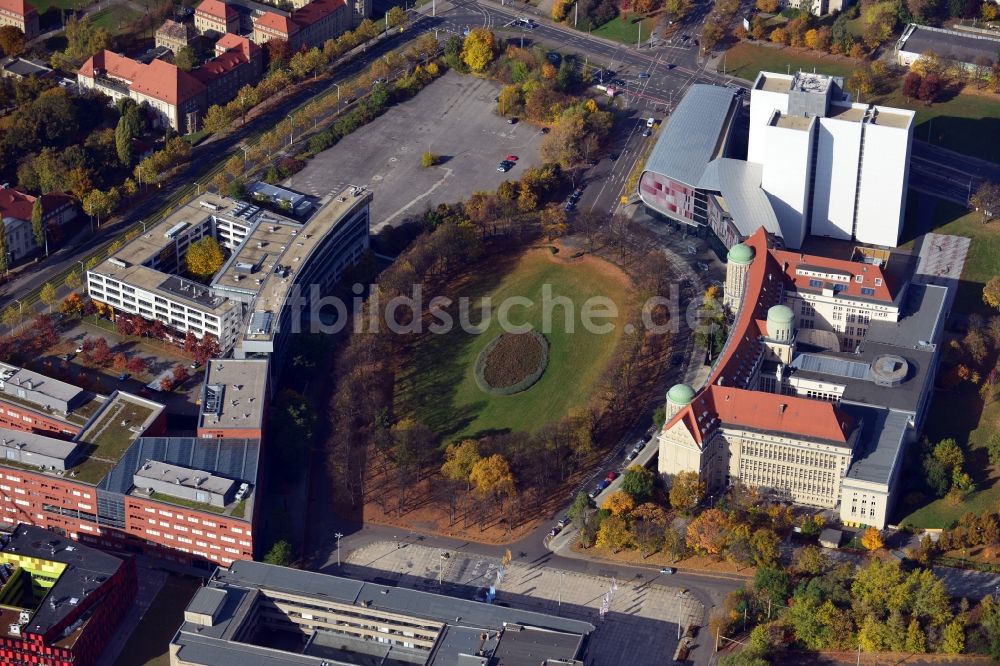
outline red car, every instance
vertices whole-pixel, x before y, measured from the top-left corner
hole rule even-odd
[[[612,471],[607,474],[606,480],[609,482],[614,481],[619,475],[619,473],[615,471]]]
[[[508,161],[515,162],[519,160],[518,156],[508,154],[505,159]]]

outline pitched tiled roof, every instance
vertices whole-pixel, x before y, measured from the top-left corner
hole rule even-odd
[[[290,18],[297,24],[302,27],[306,27],[339,10],[346,7],[346,0],[314,0],[292,13]]]
[[[0,217],[10,217],[23,220],[30,220],[34,203],[36,197],[16,189],[5,188],[0,190]],[[42,196],[42,209],[44,215],[58,208],[71,200],[69,196],[61,193],[51,193]]]
[[[96,74],[105,74],[115,78],[130,82],[134,81],[139,75],[140,70],[144,67],[141,63],[107,50],[102,50],[87,60],[78,71],[81,75],[90,78],[94,78]]]
[[[240,66],[248,63],[247,58],[239,50],[233,50],[224,53],[203,64],[201,67],[191,72],[192,76],[206,86],[210,85],[213,80],[235,69]]]
[[[188,40],[191,36],[190,25],[167,19],[157,31],[157,35],[163,35],[176,40]]]
[[[855,427],[854,419],[832,403],[806,398],[714,385],[705,389],[669,422],[665,429],[681,422],[700,445],[721,426],[765,433],[779,433],[846,446]]]
[[[267,13],[254,20],[254,26],[265,28],[272,32],[275,32],[289,36],[296,34],[299,30],[299,26],[290,17],[282,16],[272,13]]]
[[[5,10],[16,15],[23,16],[27,16],[36,12],[35,8],[31,5],[23,0],[0,0],[0,9]]]
[[[216,41],[215,50],[216,55],[220,55],[225,52],[238,50],[249,60],[260,51],[260,47],[247,38],[230,33],[226,33]]]
[[[153,60],[150,64],[146,65],[140,70],[139,75],[130,85],[130,89],[168,103],[172,105],[178,105],[204,91],[204,85],[190,74],[179,69],[175,65],[159,60]]]
[[[893,295],[887,282],[885,273],[881,268],[872,264],[801,254],[797,252],[773,250],[774,257],[782,266],[788,280],[793,284],[796,291],[821,291],[823,287],[810,286],[810,279],[818,278],[798,274],[797,269],[801,268],[808,271],[836,273],[846,276],[849,282],[830,283],[845,286],[842,293],[857,298],[882,301],[892,303]],[[874,289],[874,294],[862,294],[862,288]],[[861,283],[856,279],[861,277]]]
[[[203,0],[196,9],[196,12],[216,18],[224,21],[236,17],[237,11],[220,0]]]

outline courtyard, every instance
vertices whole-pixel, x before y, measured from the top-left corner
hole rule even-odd
[[[438,204],[455,202],[481,190],[495,190],[503,180],[517,180],[526,168],[540,163],[538,148],[543,135],[539,129],[525,122],[510,124],[495,112],[499,86],[493,82],[449,72],[412,99],[391,108],[388,112],[344,138],[338,144],[314,157],[303,170],[286,181],[291,188],[315,196],[341,191],[351,185],[365,185],[375,194],[370,213],[375,233],[383,226],[397,224],[408,215],[417,214]],[[506,173],[498,172],[497,165],[508,155],[518,156],[515,166]],[[423,168],[420,159],[425,151],[440,156],[440,164]]]

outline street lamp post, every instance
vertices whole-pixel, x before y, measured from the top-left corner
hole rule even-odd
[[[339,567],[341,566],[341,562],[340,543],[341,539],[344,535],[338,531],[335,535],[336,542],[337,562],[337,566]]]

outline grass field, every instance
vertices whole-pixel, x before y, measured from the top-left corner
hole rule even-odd
[[[121,34],[133,20],[141,14],[132,8],[124,5],[116,5],[101,10],[91,15],[93,24],[97,27],[102,27],[108,30],[112,34]]]
[[[618,17],[593,30],[592,34],[626,44],[636,44],[639,38],[639,27],[641,24],[641,34],[643,41],[647,40],[655,27],[657,19],[646,17],[639,20],[637,16],[631,15],[624,19]],[[572,26],[572,13],[569,13],[567,23]]]
[[[489,327],[479,335],[466,334],[457,324],[456,307],[451,310],[456,323],[450,333],[438,335],[426,333],[418,339],[405,372],[397,377],[396,413],[414,416],[436,431],[446,441],[459,437],[510,431],[531,432],[577,408],[585,406],[613,353],[621,333],[619,322],[624,318],[629,301],[627,281],[617,268],[593,257],[571,263],[552,256],[548,249],[534,249],[497,267],[493,261],[481,266],[482,274],[461,287],[459,296],[468,296],[473,304],[469,321],[481,321],[481,296],[491,296],[493,315]],[[513,324],[528,322],[547,335],[550,349],[548,366],[539,381],[525,391],[510,396],[488,395],[477,387],[473,366],[479,353],[501,330],[497,315],[502,300],[516,295],[532,299],[532,306],[512,308],[510,317]],[[619,316],[612,332],[603,335],[582,330],[580,315],[583,302],[591,296],[606,296],[618,305]],[[569,332],[563,324],[566,310],[559,304],[552,308],[552,332],[543,331],[542,285],[550,285],[552,298],[567,297],[575,305],[574,332]]]
[[[911,192],[907,202],[907,216],[903,238],[912,239],[919,228],[920,218],[929,215],[929,228],[937,233],[967,237],[972,239],[953,311],[964,314],[978,313],[993,314],[981,299],[982,288],[989,279],[1000,273],[1000,220],[986,225],[981,224],[978,214],[968,212],[963,206]],[[904,247],[910,248],[913,243],[911,239]]]
[[[1000,95],[984,96],[969,94],[959,94],[950,99],[927,106],[919,101],[907,99],[901,92],[902,82],[891,94],[875,98],[878,103],[888,106],[911,109],[916,112],[913,138],[930,142],[961,153],[1000,163],[1000,141],[987,138],[1000,136]]]
[[[30,3],[36,10],[39,16],[43,14],[51,8],[59,9],[75,9],[86,6],[87,0],[38,0]]]
[[[114,666],[169,666],[168,644],[183,620],[183,612],[200,584],[194,579],[172,575],[168,577],[150,607],[144,615],[124,646]]]
[[[856,66],[852,60],[839,57],[818,55],[802,50],[787,48],[777,49],[745,42],[741,42],[728,49],[719,64],[719,69],[729,75],[753,81],[760,71],[784,72],[801,70],[837,76],[848,76]]]

